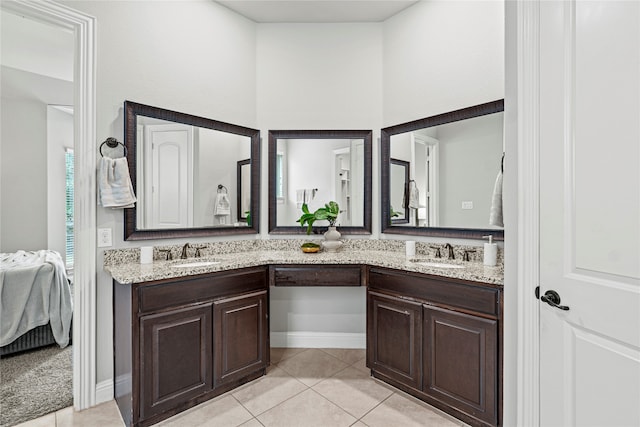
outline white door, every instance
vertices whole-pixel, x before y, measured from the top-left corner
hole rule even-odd
[[[170,124],[172,125],[146,125],[145,130],[145,144],[146,152],[145,171],[147,175],[145,181],[145,201],[150,208],[145,211],[147,220],[145,227],[151,229],[176,228],[185,228],[193,226],[193,175],[192,171],[193,143],[193,132],[191,126]]]
[[[542,295],[551,289],[558,293],[565,311],[540,301],[540,426],[640,426],[640,3],[636,1],[567,1],[540,2],[540,262],[540,288]]]

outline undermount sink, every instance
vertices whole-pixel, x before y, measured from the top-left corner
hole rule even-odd
[[[172,267],[177,268],[188,268],[203,267],[208,266],[215,265],[220,263],[220,261],[200,261],[196,262],[187,262],[179,264],[172,265]]]
[[[423,266],[436,268],[455,269],[462,269],[466,267],[463,265],[447,263],[435,262],[419,261],[417,260],[412,262]]]

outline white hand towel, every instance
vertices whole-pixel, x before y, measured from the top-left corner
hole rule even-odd
[[[503,176],[502,172],[499,172],[495,181],[491,204],[489,224],[495,226],[503,227],[503,203],[502,198]]]
[[[419,191],[415,182],[416,181],[410,181],[409,186],[409,201],[408,206],[413,209],[417,209],[420,207],[419,204]]]
[[[231,205],[228,197],[226,193],[217,193],[216,199],[214,207],[214,215],[231,215]]]
[[[300,189],[296,190],[296,207],[299,209],[301,209],[303,204],[305,203],[305,191],[307,191],[303,189]]]
[[[114,159],[107,157],[102,157],[100,163],[98,176],[99,198],[100,203],[103,207],[120,208],[131,208],[135,206],[136,199],[130,177],[127,160],[125,157]]]

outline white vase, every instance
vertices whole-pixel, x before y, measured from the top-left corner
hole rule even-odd
[[[322,243],[323,248],[328,252],[336,252],[343,244],[343,242],[339,240],[341,236],[340,232],[338,232],[335,226],[329,226],[327,232],[324,233],[325,240]]]

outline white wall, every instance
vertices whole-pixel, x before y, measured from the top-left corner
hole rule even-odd
[[[53,106],[47,106],[47,194],[47,226],[48,238],[47,248],[58,251],[66,262],[66,167],[65,156],[66,148],[74,148],[73,115],[63,111]]]
[[[504,94],[504,1],[489,0],[485,1],[421,1],[384,22],[384,84],[383,117],[385,127],[461,108],[503,98]]]
[[[213,2],[181,1],[142,2],[138,1],[68,1],[63,3],[74,9],[85,12],[97,18],[97,135],[100,142],[111,136],[124,141],[123,102],[128,100],[250,127],[256,127],[256,81],[255,24]],[[103,250],[97,250],[97,374],[97,383],[113,379],[112,315],[112,286],[110,276],[102,270]],[[97,228],[113,228],[114,247],[139,247],[141,242],[127,242],[123,240],[124,226],[122,211],[98,207]],[[183,240],[144,242],[155,245],[165,243],[180,244]],[[193,243],[204,239],[190,239]]]
[[[14,252],[18,250],[38,250],[47,248],[47,182],[46,105],[36,100],[23,99],[19,100],[9,100],[2,97],[2,125],[1,160],[2,186],[1,190],[2,206],[2,252]]]
[[[445,125],[439,126],[436,137],[439,141],[439,198],[438,202],[439,216],[439,226],[452,227],[489,228],[489,214],[495,180],[500,168],[503,145],[503,114],[494,114]],[[461,209],[462,201],[473,201],[473,210]]]
[[[0,172],[0,199],[2,200],[0,220],[0,252],[12,252],[19,250],[59,249],[50,245],[48,232],[64,232],[64,223],[61,230],[48,230],[48,185],[62,185],[64,190],[64,174],[61,182],[47,161],[48,153],[55,147],[48,147],[47,138],[47,104],[71,104],[73,99],[73,88],[70,82],[3,66],[0,90],[2,103],[1,107]],[[59,166],[64,169],[64,152]],[[53,175],[47,175],[50,168]],[[61,215],[64,221],[64,210]]]
[[[373,129],[375,142],[381,126],[382,98],[382,27],[378,24],[259,24],[258,29],[258,83],[257,88],[258,120],[263,136],[270,129]],[[319,332],[313,325],[322,325],[322,332],[340,340],[341,336],[352,334],[356,338],[343,341],[344,346],[362,347],[365,330],[365,299],[362,291],[345,288],[301,289],[278,289],[271,293],[271,312],[272,344],[277,345],[279,335],[286,334],[299,345],[323,345],[312,332]],[[289,189],[320,186],[309,181],[305,184],[295,182],[290,168],[289,173]],[[293,337],[303,332],[308,333],[309,341],[295,341]],[[374,179],[373,206],[378,206],[377,183]],[[315,207],[328,201],[321,193],[315,199]],[[267,168],[263,167],[263,183],[268,182]],[[332,172],[331,158],[326,164],[328,174]],[[266,230],[266,209],[261,228]],[[263,201],[267,198],[266,185],[263,185]],[[289,144],[289,157],[295,157]],[[374,170],[377,170],[377,156],[374,161]],[[325,140],[317,144],[327,144]],[[267,153],[265,145],[262,152]]]

